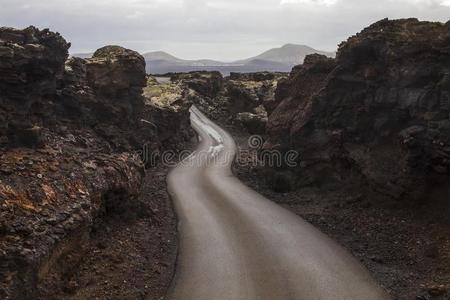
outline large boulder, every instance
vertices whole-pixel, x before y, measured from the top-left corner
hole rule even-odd
[[[418,198],[436,188],[449,187],[450,157],[450,23],[420,22],[416,19],[386,20],[375,23],[341,44],[335,60],[315,55],[306,58],[304,65],[294,68],[288,80],[279,85],[275,99],[279,104],[269,117],[267,129],[268,139],[264,148],[283,150],[294,149],[299,152],[301,160],[297,170],[298,184],[312,184],[341,185],[348,180],[360,178],[374,190],[394,198],[406,196]]]
[[[97,50],[90,59],[87,59],[86,67],[87,71],[87,79],[94,92],[97,99],[103,100],[99,111],[98,117],[108,122],[114,121],[118,125],[124,121],[132,122],[140,113],[143,107],[144,103],[142,95],[142,90],[146,83],[145,59],[137,52],[118,46],[107,46]]]
[[[214,71],[209,72],[207,71],[194,71],[187,73],[178,73],[172,74],[171,79],[173,81],[181,81],[185,84],[191,89],[198,93],[203,97],[212,98],[210,99],[217,97],[219,93],[223,90],[224,82],[223,76],[220,72]]]
[[[53,114],[57,80],[64,73],[64,63],[67,58],[70,45],[57,33],[50,32],[48,29],[40,30],[34,27],[29,27],[23,30],[1,27],[0,32],[0,145],[4,144],[19,146],[37,146],[40,140],[38,130],[46,120],[50,119]]]

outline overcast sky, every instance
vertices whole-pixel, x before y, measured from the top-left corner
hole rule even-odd
[[[0,26],[25,27],[31,24],[59,32],[72,44],[71,53],[89,52],[107,44],[118,44],[141,52],[159,50],[163,50],[185,59],[208,58],[228,61],[253,56],[262,51],[288,43],[306,44],[321,50],[335,50],[337,44],[373,22],[386,17],[392,18],[415,17],[419,19],[446,22],[450,16],[450,0],[38,0],[0,0]]]

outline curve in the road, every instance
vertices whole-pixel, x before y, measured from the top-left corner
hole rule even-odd
[[[360,263],[341,247],[301,218],[260,195],[241,183],[231,172],[232,159],[237,151],[232,137],[202,114],[197,108],[193,107],[191,111],[191,124],[198,134],[200,142],[195,152],[169,174],[168,185],[179,219],[180,247],[176,273],[169,295],[169,299],[193,300],[250,299],[265,299],[269,300],[284,299],[322,299],[363,300],[388,299],[387,295],[373,280]]]

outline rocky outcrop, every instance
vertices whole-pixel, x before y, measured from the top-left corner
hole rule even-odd
[[[227,124],[236,125],[253,134],[260,134],[264,133],[265,125],[267,121],[266,104],[273,101],[278,81],[287,76],[288,74],[263,72],[255,73],[232,73],[229,77],[223,78],[219,72],[192,72],[188,73],[173,73],[165,74],[166,77],[170,77],[170,84],[162,85],[158,87],[173,85],[168,94],[164,92],[158,101],[180,103],[187,103],[194,104],[212,119]],[[159,90],[153,85],[153,89]],[[175,93],[179,95],[174,97]]]
[[[86,59],[87,73],[87,79],[95,93],[95,98],[103,100],[103,107],[99,108],[104,112],[98,115],[103,122],[122,122],[127,121],[127,123],[117,125],[123,125],[128,127],[139,115],[142,110],[144,104],[142,94],[142,90],[146,83],[145,60],[139,53],[117,46],[107,46],[97,50],[90,59]]]
[[[146,99],[152,96],[152,87],[158,86],[157,81],[148,80],[145,71],[145,63],[141,55],[134,51],[117,46],[106,46],[96,51],[91,59],[70,58],[66,63],[66,70],[62,85],[62,93],[60,101],[70,114],[74,116],[73,120],[80,120],[91,127],[101,136],[109,141],[114,148],[126,151],[140,149],[150,147],[152,151],[157,151],[161,148],[181,148],[183,143],[189,136],[187,123],[189,122],[188,107],[183,103],[181,110],[179,105],[163,97],[156,97],[161,101],[165,101],[164,105],[154,105]]]
[[[229,78],[230,80],[239,81],[257,81],[255,82],[270,81],[276,79],[280,77],[284,77],[286,73],[265,72],[244,73],[231,72]]]
[[[153,127],[141,122],[142,117],[145,113],[144,108],[144,99],[142,95],[142,91],[146,84],[145,61],[141,55],[134,51],[117,46],[106,46],[96,51],[93,56],[85,61],[86,67],[86,79],[94,94],[94,99],[92,107],[93,118],[89,118],[95,122],[92,125],[98,134],[112,142],[114,147],[122,150],[127,151],[141,147],[144,143],[157,140],[157,134]]]
[[[267,109],[271,107],[271,103],[274,102],[275,95],[275,91],[280,80],[286,77],[286,74],[280,73],[275,73],[262,72],[258,73],[247,73],[243,74],[237,73],[232,73],[226,82],[227,94],[229,101],[229,110],[232,116],[232,123],[239,126],[251,134],[264,134],[267,121]]]
[[[56,103],[56,108],[57,114],[61,117],[72,121],[76,121],[91,126],[95,126],[97,119],[97,113],[96,108],[100,100],[95,97],[94,91],[87,81],[87,72],[86,61],[80,58],[72,57],[65,62],[64,73],[58,84],[58,100]]]
[[[243,128],[249,133],[253,135],[260,134],[264,134],[265,132],[267,120],[267,114],[263,109],[257,113],[252,113],[246,112],[238,113],[235,118],[235,124]]]
[[[88,60],[73,57],[67,60],[69,44],[59,34],[30,27],[23,30],[0,27],[0,299],[30,299],[35,297],[38,283],[49,274],[49,270],[61,269],[61,275],[77,264],[88,241],[90,232],[103,215],[117,212],[124,213],[130,208],[140,204],[136,200],[144,175],[144,166],[141,155],[145,151],[159,151],[164,147],[174,147],[188,137],[178,132],[179,126],[187,127],[188,115],[156,108],[145,104],[142,90],[146,84],[145,61],[138,53],[118,46],[108,46],[100,49]],[[171,141],[167,138],[161,124],[170,129]]]
[[[19,30],[11,28],[0,28],[0,145],[31,146],[38,146],[41,142],[41,128],[52,118],[56,94],[57,79],[62,76],[64,63],[68,55],[69,44],[58,34],[45,30],[41,31],[34,27],[29,27],[23,30]]]
[[[144,171],[140,158],[130,153],[116,154],[106,154],[108,149],[99,149],[100,145],[94,142],[97,138],[95,134],[84,131],[79,135],[53,136],[52,144],[37,152],[26,148],[15,149],[1,154],[0,185],[0,299],[34,299],[38,282],[45,278],[50,270],[62,269],[61,273],[67,273],[78,262],[71,260],[72,252],[82,253],[89,242],[89,233],[97,220],[118,206],[124,211],[134,205],[139,192]],[[97,149],[89,148],[89,143]]]
[[[191,98],[196,96],[191,91],[178,82],[173,82],[169,81],[164,83],[160,83],[149,75],[143,95],[145,99],[145,116],[142,122],[148,126],[152,126],[156,130],[162,147],[166,149],[183,149],[183,142],[188,140],[193,134],[190,124],[190,114],[189,109],[192,104]]]
[[[183,73],[178,73],[172,74],[171,79],[173,81],[181,81],[185,84],[191,89],[195,91],[204,97],[211,98],[215,98],[223,89],[224,81],[221,73],[217,72],[195,71],[197,72]]]
[[[275,97],[275,91],[279,81],[286,78],[286,73],[281,73],[258,72],[256,73],[231,73],[228,81],[227,82],[228,93],[231,100],[232,109],[239,112],[253,112],[258,106],[263,105],[264,109],[270,114],[273,110],[273,104]]]
[[[449,188],[450,156],[450,122],[449,118],[450,106],[449,78],[450,70],[450,24],[423,22],[413,19],[391,21],[386,19],[372,25],[340,45],[336,60],[315,55],[308,56],[304,64],[293,69],[288,80],[279,84],[276,95],[277,108],[270,114],[267,129],[268,139],[264,148],[281,150],[296,149],[300,155],[297,181],[298,185],[341,185],[348,181],[354,184],[360,179],[374,190],[394,198],[419,198],[437,188]]]

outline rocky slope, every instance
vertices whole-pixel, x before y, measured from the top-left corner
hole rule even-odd
[[[181,143],[189,134],[187,127],[174,130],[170,141],[158,131],[158,125],[178,117],[178,123],[188,122],[186,109],[175,116],[166,117],[164,107],[158,110],[146,104],[141,92],[146,85],[145,62],[139,53],[116,46],[108,46],[97,50],[93,57],[87,60],[72,58],[66,61],[70,45],[59,34],[30,27],[23,30],[0,28],[0,275],[0,299],[29,299],[36,296],[41,282],[45,282],[49,276],[61,276],[78,264],[90,242],[90,235],[94,227],[103,217],[117,212],[144,211],[138,198],[145,173],[141,157],[143,147],[148,146],[147,151],[156,151]],[[56,285],[58,278],[54,278],[52,290]]]
[[[367,184],[375,191],[393,198],[418,199],[426,197],[427,201],[448,199],[450,160],[449,80],[450,68],[450,24],[420,22],[414,19],[392,21],[383,20],[372,25],[340,45],[336,60],[317,55],[308,56],[304,64],[293,69],[288,80],[281,83],[277,90],[275,103],[279,103],[270,115],[267,130],[268,139],[265,145],[266,149],[297,149],[301,158],[300,167],[295,170],[297,185],[315,185],[338,186],[346,182]]]

